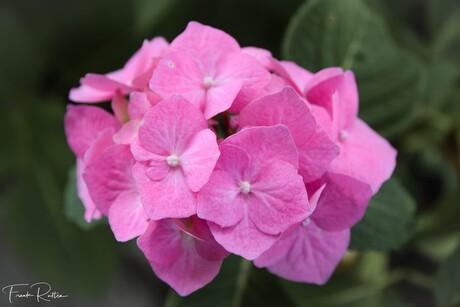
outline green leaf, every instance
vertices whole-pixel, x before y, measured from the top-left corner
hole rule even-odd
[[[278,282],[278,278],[265,270],[252,267],[252,263],[236,256],[230,255],[224,262],[218,275],[212,282],[196,292],[186,297],[179,297],[172,289],[166,301],[166,307],[199,307],[206,306],[235,307],[244,306],[263,307],[292,306],[292,303],[283,291]]]
[[[407,129],[418,115],[416,107],[420,97],[424,80],[422,67],[416,60],[395,44],[388,30],[381,17],[368,9],[361,0],[312,0],[305,3],[298,11],[289,24],[283,44],[283,51],[285,58],[296,62],[306,68],[315,71],[332,66],[340,66],[346,69],[351,69],[356,75],[360,97],[360,116],[372,126],[385,135],[390,136],[399,134]]]
[[[87,222],[84,217],[85,209],[83,204],[77,194],[76,171],[76,167],[74,166],[69,170],[68,174],[68,178],[64,193],[65,210],[65,214],[68,219],[73,222],[81,228],[86,230],[94,228],[97,225],[102,224],[100,223],[105,220],[102,219],[93,221],[90,223]]]
[[[350,249],[359,250],[387,250],[396,249],[402,245],[409,237],[413,223],[413,217],[415,209],[415,203],[413,199],[395,179],[391,179],[383,184],[379,192],[375,195],[371,201],[364,217],[359,223],[352,228]]]
[[[441,267],[437,275],[435,283],[435,296],[438,303],[440,307],[456,306],[460,305],[460,245]]]

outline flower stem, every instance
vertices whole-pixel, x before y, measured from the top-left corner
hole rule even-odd
[[[237,278],[236,282],[236,286],[235,293],[232,306],[235,307],[240,307],[242,303],[243,298],[246,286],[247,286],[249,276],[251,267],[251,262],[243,258],[241,258],[241,260]]]

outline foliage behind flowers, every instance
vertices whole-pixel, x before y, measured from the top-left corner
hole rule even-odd
[[[219,274],[211,284],[182,300],[173,294],[168,297],[168,304],[173,305],[189,304],[207,302],[252,305],[263,304],[332,305],[354,304],[358,306],[413,303],[419,304],[451,306],[456,304],[459,287],[455,277],[458,272],[458,252],[454,251],[458,244],[458,223],[456,218],[459,212],[458,179],[458,89],[455,82],[458,78],[458,33],[455,26],[458,14],[455,2],[422,1],[418,3],[409,3],[403,5],[380,1],[350,1],[308,1],[297,10],[288,27],[282,45],[284,59],[293,61],[314,72],[312,79],[325,74],[332,79],[340,79],[333,83],[339,93],[350,86],[349,77],[340,70],[321,70],[326,67],[337,66],[354,72],[357,80],[360,102],[360,115],[369,125],[388,138],[398,150],[398,166],[395,173],[398,180],[393,179],[385,183],[377,194],[373,196],[363,220],[353,227],[349,249],[356,252],[348,253],[326,285],[320,288],[310,285],[290,283],[244,263],[239,268],[237,259],[233,256],[227,257]],[[70,66],[73,61],[42,60],[54,54],[42,48],[35,48],[37,55],[42,51],[42,57],[21,57],[30,62],[28,74],[21,74],[28,77],[18,82],[13,82],[15,76],[22,75],[13,70],[2,86],[8,89],[2,92],[2,100],[21,102],[13,108],[11,102],[4,105],[10,109],[2,114],[12,114],[2,122],[8,126],[4,131],[13,131],[15,138],[5,138],[9,144],[4,148],[13,148],[2,152],[2,160],[6,164],[2,169],[9,178],[8,191],[5,195],[6,204],[16,204],[7,207],[7,227],[17,240],[11,242],[24,242],[28,240],[25,229],[30,229],[31,225],[38,225],[43,237],[54,238],[59,244],[46,244],[46,240],[34,246],[35,258],[26,257],[31,248],[24,248],[22,244],[17,244],[18,248],[23,250],[22,257],[29,261],[32,267],[45,276],[64,279],[67,275],[40,265],[49,259],[64,267],[70,262],[65,260],[69,252],[79,256],[70,258],[74,276],[81,276],[72,280],[69,284],[82,285],[90,282],[82,276],[85,269],[93,272],[92,282],[102,286],[106,277],[114,266],[114,262],[110,261],[116,254],[106,234],[102,234],[105,227],[98,227],[87,232],[79,231],[63,219],[60,197],[62,188],[62,172],[70,165],[70,157],[66,151],[62,135],[55,137],[56,132],[62,127],[59,120],[63,113],[65,89],[74,84],[78,74],[82,74],[86,71],[107,71],[116,66],[106,56],[103,61],[107,64],[95,64],[103,59],[95,52],[84,60],[84,54],[89,54],[98,48],[84,48],[79,57],[85,66],[72,69],[77,73],[69,74],[65,81],[58,81],[50,77],[37,84],[33,76],[34,72],[47,72],[48,76],[56,75],[56,71],[70,71],[59,66],[64,65]],[[283,81],[279,83],[271,82],[264,90],[272,86],[268,93],[254,94],[261,97],[255,100],[251,111],[250,105],[225,111],[226,106],[220,106],[221,110],[214,111],[201,103],[202,99],[197,98],[192,104],[204,114],[204,120],[211,119],[204,127],[201,123],[199,128],[193,128],[196,134],[188,136],[193,140],[208,140],[198,143],[210,149],[205,152],[213,155],[212,145],[209,141],[209,128],[221,138],[227,137],[228,141],[218,142],[220,155],[209,178],[225,175],[227,164],[224,153],[230,151],[232,155],[242,155],[231,151],[235,146],[247,152],[249,162],[253,160],[253,156],[244,145],[246,141],[242,135],[245,129],[254,131],[254,127],[283,125],[287,127],[292,138],[293,146],[300,152],[301,145],[296,137],[296,123],[269,121],[270,115],[277,112],[270,101],[282,101],[287,105],[293,106],[294,97],[307,100],[314,120],[298,126],[306,127],[314,124],[322,127],[331,141],[342,148],[341,137],[351,141],[350,129],[337,129],[338,122],[326,122],[336,108],[327,109],[328,100],[314,103],[315,89],[308,93],[304,82],[311,82],[305,77],[299,78],[291,68],[276,66],[275,61],[265,52],[243,48],[244,52],[257,59],[258,63],[271,73],[270,79],[277,75]],[[162,84],[162,78],[155,81],[145,80],[141,75],[149,71],[137,71],[140,67],[132,64],[128,74],[115,73],[114,82],[103,80],[98,75],[91,75],[82,83],[99,85],[98,90],[109,91],[114,88],[119,91],[112,91],[116,98],[113,102],[115,118],[102,120],[100,128],[109,128],[98,141],[99,149],[109,145],[116,154],[95,155],[90,159],[105,161],[108,167],[111,163],[117,163],[117,156],[130,155],[132,150],[121,149],[115,145],[132,143],[131,135],[139,127],[132,119],[143,114],[150,107],[145,100],[157,107],[163,104],[158,99],[171,99],[172,105],[185,107],[184,102],[169,96],[168,91],[178,91],[169,86],[179,86],[179,82],[172,84]],[[139,244],[144,251],[154,248],[148,245],[155,236],[167,233],[173,237],[179,229],[188,233],[197,242],[206,242],[213,237],[224,247],[234,253],[241,255],[244,251],[236,251],[232,245],[234,237],[224,243],[215,230],[202,227],[201,218],[212,219],[207,215],[213,212],[200,204],[216,197],[207,182],[195,192],[206,178],[203,174],[203,170],[212,159],[206,159],[205,163],[200,163],[198,180],[180,179],[190,190],[198,195],[198,217],[188,218],[176,218],[174,224],[163,224],[149,229],[139,240]],[[177,35],[188,19],[196,19],[223,29],[236,36],[242,45],[254,45],[267,47],[276,53],[276,47],[280,40],[279,33],[286,27],[280,22],[279,32],[273,31],[274,37],[271,41],[264,35],[246,35],[248,28],[264,33],[260,28],[243,26],[244,30],[240,30],[230,22],[226,26],[225,17],[218,22],[201,17],[188,16],[183,18],[180,25],[173,26],[174,30],[167,30],[160,14],[156,19],[163,27],[156,30],[151,18],[145,17],[147,11],[159,11],[143,9],[143,27],[150,33],[156,35],[165,33],[171,38]],[[328,182],[316,181],[305,180],[307,167],[302,168],[300,159],[298,167],[291,162],[292,166],[307,184],[312,186],[308,191],[308,205],[312,207],[316,204],[316,209],[310,217],[302,217],[302,223],[308,226],[299,229],[307,229],[321,224],[315,216],[324,205],[324,196],[321,204],[321,197],[318,191],[319,202],[312,198],[317,190],[327,195],[327,188],[340,190],[340,184],[351,181],[339,180],[328,174]],[[117,228],[115,221],[123,223],[124,214],[110,214],[114,203],[120,205],[120,200],[128,200],[136,197],[133,191],[126,189],[125,193],[110,195],[101,190],[98,197],[105,203],[101,210],[87,211],[87,218],[97,218],[101,213],[109,216],[110,225],[119,240],[127,240],[131,235],[125,232],[129,225]],[[146,175],[134,179],[155,177],[151,181],[161,182],[155,175],[160,173],[161,165],[152,164],[152,153],[157,156],[159,147],[147,148],[150,141],[139,137],[138,150],[146,149],[147,152],[139,152],[131,162],[140,164],[138,168]],[[105,55],[116,57],[119,64],[129,51],[127,46],[123,52],[118,46],[122,46],[121,41],[128,42],[132,52],[143,37],[152,37],[146,32],[142,33],[142,24],[138,18],[136,22],[138,31],[137,38],[125,35],[118,35],[116,40],[105,39],[106,44],[112,51]],[[14,25],[23,24],[11,45],[24,44],[19,50],[29,50],[31,46],[38,46],[53,35],[43,35],[21,40],[27,34],[34,19],[28,24],[9,18],[3,18],[2,22]],[[86,229],[88,224],[82,218],[81,205],[73,192],[71,182],[66,195],[68,216]],[[169,266],[167,259],[155,258],[160,254],[145,252],[158,276],[170,282],[174,283],[174,274],[169,274],[165,267]],[[283,16],[285,22],[294,8],[287,3],[283,11],[270,2],[264,2],[263,10],[271,12],[262,16]],[[294,275],[283,276],[281,272],[288,272],[287,268],[299,262],[265,265],[260,259],[255,261],[256,265],[267,266],[269,271],[295,281]],[[187,9],[187,4],[163,5],[163,16],[181,16]],[[158,128],[157,116],[153,112],[141,127],[147,135]],[[348,170],[340,169],[341,172],[353,172],[346,175],[362,182],[366,179],[355,177],[360,176],[379,176],[378,172],[359,173],[360,167],[353,167]],[[104,173],[114,168],[98,169],[96,162],[92,162],[92,176],[80,174],[97,182]],[[21,214],[29,210],[34,210],[44,218],[41,222],[36,219],[28,219]],[[242,184],[238,186],[240,192],[249,191],[255,187],[248,181],[240,180]],[[230,7],[220,8],[217,3],[207,7],[208,11],[231,11]],[[299,240],[298,230],[290,230],[286,241]],[[167,155],[169,166],[174,165],[181,160],[178,155]],[[181,96],[190,103],[196,97],[200,97],[201,87],[188,97]],[[278,254],[267,258],[288,259],[281,248],[275,248]],[[213,85],[215,80],[200,76],[199,80],[206,86]],[[149,94],[144,89],[153,87],[154,81],[159,97]],[[344,247],[336,246],[331,248],[340,259]],[[316,92],[327,93],[328,89],[320,81]],[[197,247],[198,259],[206,259],[207,253]],[[264,227],[256,223],[255,228],[259,236],[264,234]],[[351,202],[351,204],[365,203],[366,193],[362,193],[363,197]],[[333,159],[328,169],[329,174],[332,167],[338,168],[334,161],[340,161],[340,156]],[[107,24],[115,24],[116,17],[107,14]],[[266,117],[254,116],[261,108],[267,111]],[[70,244],[64,244],[70,237],[80,248],[76,249]],[[331,105],[341,105],[340,95],[331,101]],[[151,182],[145,182],[147,194],[152,194]],[[103,37],[110,37],[114,27],[108,27]],[[171,56],[175,65],[177,58],[166,52],[155,57]],[[339,259],[327,259],[331,264],[330,273]],[[126,110],[124,95],[135,92],[128,97],[130,101]],[[359,217],[350,215],[349,228]],[[18,56],[14,52],[2,58],[13,59]],[[274,168],[278,168],[283,159],[279,155]],[[153,61],[144,65],[152,67],[159,64],[161,60],[157,63]],[[111,137],[110,129],[117,131],[117,138]],[[14,66],[5,61],[5,71]],[[237,92],[234,86],[228,86],[225,90]],[[146,196],[153,198],[166,194],[154,192],[158,194]],[[346,224],[346,220],[340,215],[341,219],[335,220],[334,224],[340,221]],[[14,8],[3,11],[7,17],[9,12],[15,12]],[[216,226],[229,220],[221,221],[217,215]],[[186,253],[174,253],[180,260]],[[32,199],[36,206],[31,208],[28,198]],[[321,227],[326,227],[324,223],[333,219],[324,218]],[[90,266],[93,262],[104,264],[98,267]],[[141,50],[148,49],[150,42],[146,42]],[[249,242],[247,246],[255,249],[260,248]],[[122,142],[114,145],[110,144],[111,139]],[[193,152],[192,147],[185,148],[183,152]],[[40,94],[34,94],[34,88],[40,88]],[[83,111],[77,105],[72,112]],[[126,13],[122,8],[126,5],[119,4],[120,12]],[[272,23],[271,17],[267,17],[266,25]],[[72,25],[71,19],[60,23]],[[162,108],[162,115],[172,111]],[[302,114],[302,110],[294,108],[296,114]],[[144,228],[134,228],[135,232],[142,232]],[[166,43],[157,40],[156,44],[160,46]],[[258,92],[249,87],[246,92]],[[80,172],[85,167],[80,160]],[[149,173],[146,167],[157,170]],[[220,112],[219,116],[212,118],[215,112]],[[46,98],[46,103],[35,103]],[[144,161],[137,161],[144,158],[144,153],[148,159]],[[323,280],[328,278],[324,275],[318,275]],[[168,72],[168,66],[164,65],[164,72]],[[321,246],[315,250],[328,250]],[[261,137],[254,138],[263,144]],[[103,241],[111,246],[101,246]],[[148,215],[155,216],[155,209]],[[27,86],[27,90],[21,90],[21,86]],[[132,181],[124,187],[132,187]],[[142,215],[142,211],[130,211]],[[349,187],[340,191],[354,190]],[[96,239],[102,235],[106,240]],[[252,255],[243,255],[252,260]],[[329,157],[320,155],[325,161]],[[302,276],[309,276],[296,270]],[[2,51],[14,50],[10,47]],[[201,68],[207,63],[199,63]],[[241,97],[234,100],[245,101]],[[326,152],[333,153],[330,147]],[[259,122],[260,117],[266,124]],[[217,12],[211,16],[220,16]],[[290,79],[289,84],[282,84]],[[131,79],[134,73],[137,78]],[[136,5],[140,5],[144,2],[140,1]],[[102,108],[100,112],[107,114]],[[299,135],[305,134],[303,129]],[[62,253],[64,246],[67,251]],[[200,121],[195,117],[195,123]],[[24,190],[29,193],[19,193]],[[283,143],[285,148],[290,146]],[[65,43],[61,48],[65,50]],[[328,112],[321,112],[324,108]],[[322,266],[322,270],[329,270]],[[268,288],[271,295],[267,295]],[[198,282],[204,284],[205,280]],[[345,242],[339,240],[333,242]],[[405,191],[403,185],[409,192]]]

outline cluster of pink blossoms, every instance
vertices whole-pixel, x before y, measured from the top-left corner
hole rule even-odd
[[[78,193],[86,209],[85,217],[88,222],[106,216],[116,239],[126,241],[135,238],[157,276],[166,282],[181,295],[186,295],[206,285],[217,275],[224,258],[230,253],[243,257],[279,276],[294,281],[322,284],[327,281],[348,247],[351,227],[362,218],[370,198],[391,175],[395,166],[396,152],[389,143],[358,118],[358,95],[353,73],[339,68],[328,68],[313,74],[291,62],[277,60],[266,50],[251,47],[243,49],[229,34],[192,21],[183,32],[169,44],[162,37],[146,41],[121,69],[104,75],[88,74],[80,80],[81,86],[70,91],[70,100],[77,102],[93,103],[111,100],[112,114],[99,107],[84,105],[69,105],[65,119],[66,134],[70,146],[77,158],[77,177]]]

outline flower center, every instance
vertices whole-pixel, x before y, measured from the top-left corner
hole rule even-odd
[[[176,155],[172,155],[168,156],[166,160],[169,166],[172,167],[177,167],[179,164],[180,160],[178,156]]]
[[[346,130],[341,130],[339,133],[339,140],[342,141],[346,141],[344,140],[348,139],[349,134],[348,133]]]
[[[304,227],[308,226],[310,222],[310,218],[306,218],[302,223],[303,228]]]
[[[247,181],[241,181],[239,184],[240,189],[243,194],[248,194],[251,190],[251,184]]]
[[[207,89],[208,89],[213,86],[213,82],[214,82],[212,78],[213,77],[208,76],[203,79],[203,84],[206,90]]]

